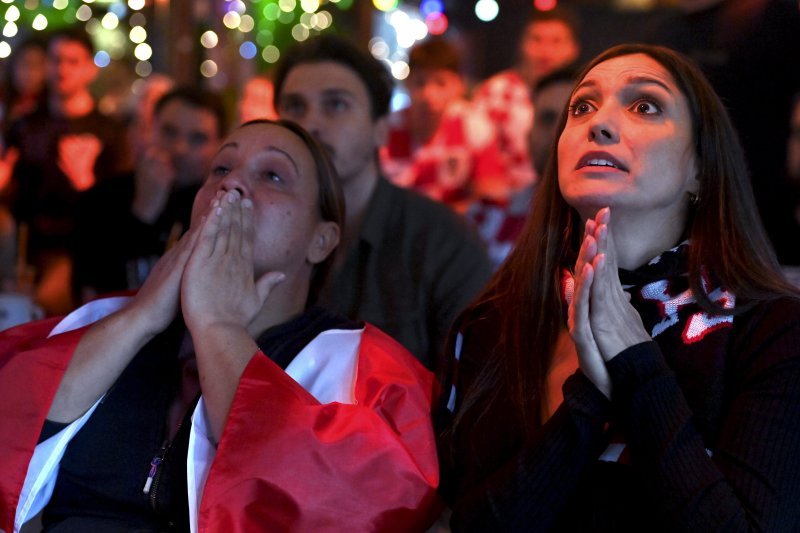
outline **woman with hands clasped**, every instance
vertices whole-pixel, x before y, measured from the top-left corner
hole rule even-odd
[[[66,531],[111,530],[164,531],[281,531],[372,530],[398,524],[405,529],[425,528],[435,510],[438,470],[430,414],[431,376],[403,347],[372,326],[353,322],[313,305],[338,243],[344,216],[343,198],[334,169],[319,144],[295,123],[253,120],[237,129],[225,140],[194,203],[191,228],[160,260],[140,290],[132,297],[105,298],[91,302],[65,318],[24,325],[0,335],[0,386],[5,397],[0,418],[0,468],[8,474],[0,482],[0,528],[13,532],[41,509],[44,527]],[[25,387],[36,380],[36,391]]]
[[[739,144],[725,109],[699,70],[683,57],[661,46],[619,45],[601,54],[586,67],[572,95],[523,237],[481,297],[460,317],[451,340],[452,357],[444,373],[443,402],[439,415],[443,495],[453,509],[453,530],[602,531],[795,531],[800,525],[798,473],[800,448],[800,307],[797,291],[784,279],[758,218]]]

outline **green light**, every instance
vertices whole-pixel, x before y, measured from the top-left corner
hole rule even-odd
[[[281,11],[278,17],[278,21],[284,24],[288,24],[294,21],[294,14],[293,12],[289,12]]]
[[[256,36],[256,41],[259,46],[264,47],[268,46],[274,42],[274,35],[271,31],[267,30],[261,30]]]
[[[267,20],[273,21],[277,20],[281,12],[281,11],[278,5],[274,3],[270,3],[264,7],[262,12],[264,16]]]

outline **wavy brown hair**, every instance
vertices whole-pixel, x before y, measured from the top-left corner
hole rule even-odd
[[[499,325],[495,347],[480,364],[472,388],[464,391],[458,411],[442,434],[443,461],[449,461],[455,431],[460,432],[467,443],[482,424],[482,419],[501,395],[512,402],[502,410],[514,412],[521,425],[522,438],[531,438],[542,424],[541,414],[547,376],[557,339],[567,320],[560,298],[561,268],[573,268],[583,229],[578,213],[566,203],[558,187],[558,166],[556,141],[522,235],[514,249],[483,292],[461,317],[451,336],[451,349],[457,331],[464,331],[490,315]],[[606,50],[588,64],[578,78],[578,83],[597,65],[615,57],[643,54],[656,61],[670,73],[689,104],[699,183],[699,202],[691,208],[684,235],[691,239],[688,263],[690,285],[701,306],[713,313],[740,313],[756,303],[798,293],[782,274],[756,209],[746,165],[737,135],[726,110],[701,71],[687,58],[665,47],[640,44],[623,44]],[[737,307],[732,311],[723,309],[709,299],[701,287],[701,266],[712,273],[716,281],[737,295]],[[560,119],[557,138],[561,136],[567,120],[567,108]],[[460,450],[467,460],[481,460],[471,450]]]

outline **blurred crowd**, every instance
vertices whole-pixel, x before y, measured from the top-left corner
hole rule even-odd
[[[4,63],[0,113],[3,152],[0,161],[0,278],[4,292],[29,294],[46,315],[63,314],[101,293],[139,288],[155,261],[186,229],[191,201],[208,170],[209,161],[230,126],[258,118],[296,117],[290,107],[274,100],[273,73],[257,75],[235,88],[235,108],[211,90],[176,86],[168,75],[155,73],[137,85],[111,115],[101,112],[93,85],[98,74],[92,41],[81,31],[72,29],[22,41]],[[477,231],[495,268],[505,258],[522,228],[558,122],[582,60],[582,24],[576,11],[562,7],[532,14],[518,37],[516,64],[479,81],[467,77],[470,54],[463,42],[446,36],[430,37],[409,50],[410,75],[394,89],[406,92],[409,104],[386,115],[378,145],[379,173],[391,183],[415,191],[451,208]],[[760,212],[781,264],[800,265],[800,156],[798,95],[800,66],[796,33],[797,7],[786,1],[687,2],[653,27],[652,40],[686,53],[700,64],[726,102],[741,135]]]

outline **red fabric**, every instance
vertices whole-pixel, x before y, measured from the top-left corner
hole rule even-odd
[[[31,458],[47,413],[61,378],[84,330],[77,330],[45,340],[46,336],[58,322],[58,317],[14,327],[0,334],[0,411],[0,530],[13,531],[15,512],[27,471],[27,466]]]
[[[200,512],[200,531],[333,531],[424,530],[433,522],[439,509],[435,489],[438,484],[438,467],[430,415],[432,376],[395,341],[368,324],[360,345],[355,395],[358,404],[321,404],[266,357],[254,357],[241,379],[203,494]]]
[[[440,509],[435,490],[438,484],[438,466],[430,416],[432,377],[400,344],[373,327],[367,326],[360,346],[355,396],[358,405],[321,404],[265,356],[254,357],[243,375],[204,490],[199,519],[200,531],[247,532],[257,530],[423,530],[432,523]],[[43,339],[59,320],[51,319],[16,327],[0,334],[0,473],[0,530],[13,531],[14,515],[30,459],[58,383],[85,328]]]

